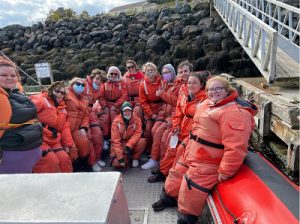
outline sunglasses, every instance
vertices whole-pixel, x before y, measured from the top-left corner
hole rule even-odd
[[[207,91],[211,93],[213,92],[217,92],[218,93],[222,92],[223,89],[225,89],[225,87],[217,87],[215,88],[208,88]]]
[[[128,71],[130,69],[136,68],[133,66],[127,66]]]
[[[61,93],[59,94],[64,95],[67,93],[65,91],[55,90],[54,91],[55,94]]]
[[[110,73],[111,76],[118,76],[120,74],[116,73]]]
[[[84,87],[86,85],[84,83],[76,82],[75,83],[76,85]]]

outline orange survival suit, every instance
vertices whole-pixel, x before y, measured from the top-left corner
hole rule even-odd
[[[67,114],[65,102],[61,101],[57,107],[54,102],[49,96],[47,92],[39,94],[30,96],[30,99],[35,103],[37,110],[38,117],[39,121],[43,124],[43,142],[41,146],[42,152],[42,157],[33,168],[33,173],[43,173],[66,172],[73,172],[72,164],[71,160],[68,154],[64,149],[66,147],[72,148],[73,144],[73,140],[71,134],[70,127],[69,123],[67,119]]]
[[[171,169],[165,183],[165,190],[168,196],[174,197],[178,197],[178,209],[181,214],[199,216],[206,201],[207,196],[217,182],[219,173],[229,177],[233,176],[237,171],[243,162],[248,150],[248,142],[252,131],[255,125],[253,116],[257,113],[257,107],[243,100],[239,99],[236,91],[233,91],[228,97],[214,104],[207,99],[201,104],[194,117],[194,122],[185,152],[181,157],[174,168]]]
[[[142,133],[142,124],[140,118],[135,114],[133,112],[129,122],[127,126],[121,114],[117,116],[114,120],[112,124],[111,131],[111,155],[110,155],[112,162],[113,167],[120,167],[119,161],[124,160],[127,164],[129,159],[125,153],[124,149],[127,145],[132,151],[132,159],[138,160],[143,152],[146,145],[146,139],[141,137]]]

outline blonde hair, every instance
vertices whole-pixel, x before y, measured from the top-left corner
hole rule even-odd
[[[236,89],[232,87],[227,79],[223,77],[219,76],[215,76],[211,78],[207,81],[205,89],[206,91],[207,92],[211,83],[215,81],[219,81],[225,89],[226,92],[231,93],[236,90]]]
[[[81,80],[83,82],[85,81],[81,78],[79,77],[75,77],[71,79],[69,83],[69,86],[71,86],[76,82],[79,80]]]
[[[143,71],[146,76],[146,68],[149,66],[153,68],[156,76],[158,74],[158,70],[156,65],[155,64],[151,62],[147,62],[147,63],[143,65]]]

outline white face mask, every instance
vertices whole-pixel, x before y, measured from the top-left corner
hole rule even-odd
[[[148,77],[151,78],[154,76],[155,76],[155,72],[153,71],[148,71],[147,74]]]
[[[132,115],[123,115],[123,118],[127,120],[130,120],[131,116]]]

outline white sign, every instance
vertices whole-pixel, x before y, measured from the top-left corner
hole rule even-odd
[[[49,63],[39,63],[35,64],[35,66],[36,74],[38,78],[42,78],[51,77],[51,72]]]

